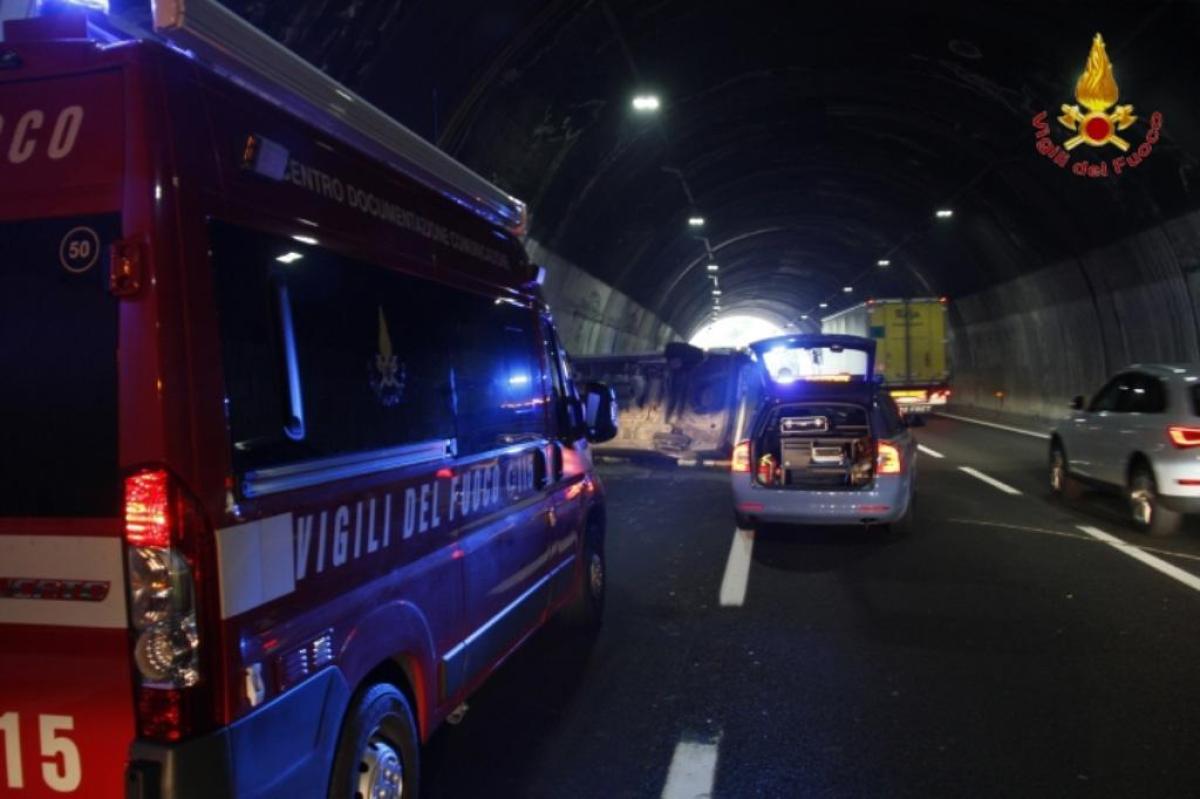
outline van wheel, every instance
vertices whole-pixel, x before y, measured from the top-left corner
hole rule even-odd
[[[379,683],[369,687],[348,710],[340,735],[329,791],[329,799],[415,799],[419,789],[419,743],[412,710],[404,694],[390,683]]]
[[[561,617],[564,623],[571,628],[580,632],[591,635],[598,633],[602,624],[605,604],[607,577],[607,571],[603,543],[603,531],[594,525],[590,525],[583,546],[583,566],[579,589],[576,599],[563,610]]]
[[[1068,500],[1078,499],[1082,493],[1082,488],[1079,482],[1070,475],[1069,466],[1065,452],[1060,442],[1056,441],[1051,445],[1049,460],[1049,482],[1051,493],[1054,497]]]
[[[1130,479],[1129,492],[1130,508],[1134,523],[1138,530],[1151,536],[1169,536],[1179,531],[1182,521],[1182,514],[1163,507],[1157,493],[1156,482],[1150,469],[1145,464],[1136,467]]]

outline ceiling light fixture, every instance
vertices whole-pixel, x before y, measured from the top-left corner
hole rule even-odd
[[[635,95],[632,99],[632,106],[635,111],[646,113],[654,112],[659,110],[661,105],[660,99],[657,95],[649,94]]]

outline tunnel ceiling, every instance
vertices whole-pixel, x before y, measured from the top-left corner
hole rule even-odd
[[[719,265],[725,309],[760,309],[791,319],[827,300],[832,310],[868,296],[939,294],[962,296],[1151,226],[1195,207],[1200,127],[1200,9],[1194,3],[920,3],[731,3],[726,0],[611,0],[607,2],[227,0],[233,9],[530,205],[531,236],[646,305],[685,334],[705,319],[712,302],[704,269],[710,252]],[[1054,120],[1062,104],[1075,102],[1074,89],[1095,32],[1104,34],[1123,104],[1132,104],[1139,121],[1121,134],[1136,146],[1145,139],[1152,110],[1164,114],[1162,138],[1139,167],[1093,180],[1059,168],[1035,150],[1034,114],[1045,109],[1057,144],[1071,135]],[[635,115],[629,101],[637,91],[655,91],[664,103],[657,115]],[[1071,159],[1112,160],[1118,150],[1080,146]],[[701,236],[691,232],[685,220],[695,212],[707,219]],[[938,207],[953,208],[953,220],[934,220]]]

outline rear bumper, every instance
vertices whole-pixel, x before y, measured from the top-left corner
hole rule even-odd
[[[884,524],[898,521],[907,513],[912,495],[912,474],[910,472],[897,477],[877,478],[869,490],[815,491],[765,488],[754,484],[747,474],[735,474],[732,481],[735,507],[739,513],[760,521],[793,524],[840,525]]]
[[[1158,499],[1161,504],[1170,510],[1186,514],[1200,514],[1200,497],[1194,496],[1185,496],[1169,495],[1159,494]]]
[[[342,718],[351,694],[338,669],[329,668],[234,723],[209,735],[174,745],[137,741],[132,744],[126,774],[126,799],[212,799],[216,797],[267,799],[273,797],[325,796]]]

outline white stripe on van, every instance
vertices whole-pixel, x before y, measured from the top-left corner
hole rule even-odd
[[[217,530],[216,535],[221,595],[221,616],[225,619],[256,608],[268,602],[295,591],[295,553],[293,545],[293,515],[288,513]]]
[[[0,535],[0,577],[25,579],[99,581],[108,582],[108,593],[102,601],[0,597],[0,624],[20,624],[117,629],[126,627],[126,596],[121,541],[118,537]]]

